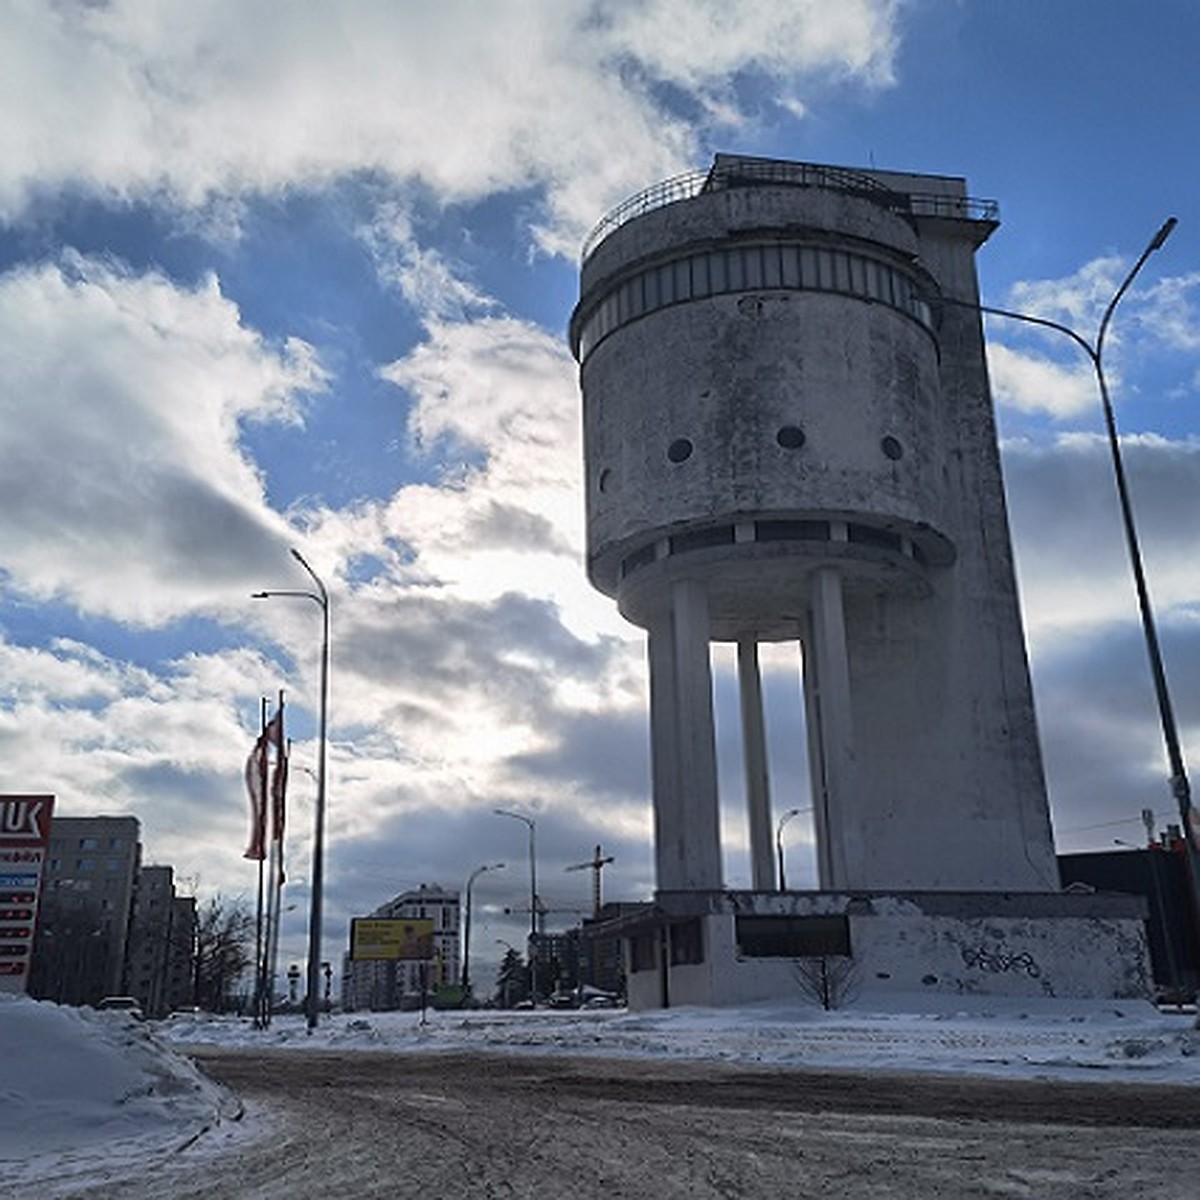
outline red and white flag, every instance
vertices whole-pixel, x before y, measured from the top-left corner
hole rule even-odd
[[[282,735],[282,711],[278,711],[256,741],[245,765],[245,777],[250,804],[250,815],[251,819],[249,844],[244,854],[244,858],[261,861],[266,858],[268,776],[269,746],[278,745]]]
[[[287,746],[283,734],[282,708],[279,714],[278,736],[275,743],[276,753],[271,782],[272,840],[281,842],[284,838],[286,810],[286,792],[288,773],[288,759]]]

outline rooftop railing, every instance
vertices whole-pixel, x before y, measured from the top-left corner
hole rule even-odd
[[[822,188],[862,196],[891,211],[913,216],[991,222],[998,221],[999,210],[996,201],[932,193],[910,193],[891,190],[869,175],[840,168],[801,163],[718,155],[715,165],[708,171],[692,171],[663,180],[624,200],[604,216],[584,241],[580,259],[585,263],[602,241],[624,224],[647,213],[705,193],[741,187],[775,185]]]

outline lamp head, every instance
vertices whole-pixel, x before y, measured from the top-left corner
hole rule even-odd
[[[1162,246],[1173,231],[1178,222],[1176,217],[1170,217],[1163,224],[1154,237],[1150,245],[1150,251],[1158,250]]]

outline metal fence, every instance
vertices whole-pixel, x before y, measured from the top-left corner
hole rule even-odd
[[[863,196],[892,211],[915,216],[965,220],[998,221],[998,204],[994,201],[931,193],[894,192],[868,175],[844,169],[810,164],[720,156],[709,171],[692,171],[663,180],[624,200],[603,217],[584,241],[580,259],[585,262],[605,238],[628,221],[652,211],[709,192],[768,184],[821,188]]]

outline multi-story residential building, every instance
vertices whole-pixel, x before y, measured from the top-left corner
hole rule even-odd
[[[43,879],[43,891],[28,990],[32,996],[70,1004],[94,1004],[107,995],[122,993],[134,893],[141,855],[139,821],[133,816],[56,817],[52,821],[50,841]]]
[[[147,1016],[165,1016],[173,1009],[192,1005],[194,1000],[195,900],[175,895],[173,868],[169,866],[148,866],[139,870],[134,900],[124,992],[137,998]]]
[[[388,1010],[412,1006],[419,1003],[422,995],[430,995],[457,983],[460,957],[459,918],[460,894],[435,885],[422,884],[419,888],[402,893],[369,914],[369,919],[427,920],[432,922],[432,958],[428,960],[354,960],[346,956],[342,981],[343,1007],[349,1010]]]
[[[175,896],[172,900],[172,931],[171,950],[167,960],[165,987],[168,1005],[172,1011],[183,1008],[190,1008],[196,1004],[196,953],[197,909],[196,898],[188,896]]]

